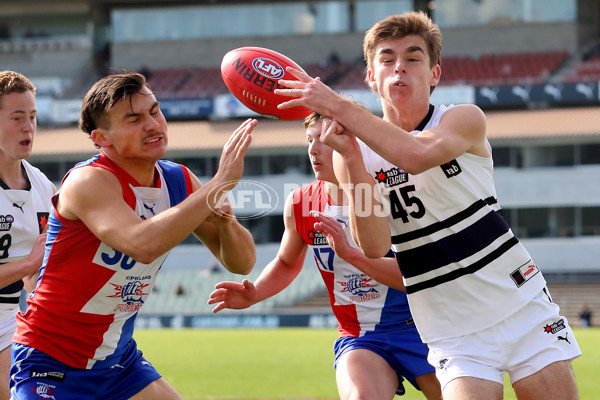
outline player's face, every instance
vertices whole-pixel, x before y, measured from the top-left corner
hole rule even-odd
[[[306,131],[306,135],[308,143],[308,152],[311,163],[316,179],[337,184],[337,180],[334,173],[332,159],[333,150],[329,147],[321,142],[320,140],[322,125],[322,118],[310,124]]]
[[[37,128],[35,95],[29,90],[22,93],[13,92],[0,98],[0,156],[5,160],[10,160],[14,161],[26,158],[30,156],[32,149],[34,134]]]
[[[421,99],[429,102],[430,87],[437,85],[440,74],[439,66],[430,67],[430,58],[427,52],[427,47],[424,39],[417,35],[409,35],[399,39],[383,40],[377,45],[372,67],[368,71],[369,80],[373,88],[377,90],[383,102],[388,102],[396,107],[406,106],[410,102]]]
[[[105,130],[105,136],[109,144],[109,149],[104,151],[116,152],[119,156],[127,158],[136,158],[156,160],[164,156],[167,148],[167,124],[164,116],[160,110],[160,106],[154,95],[148,88],[144,87],[141,91],[118,102],[110,111],[110,128]]]

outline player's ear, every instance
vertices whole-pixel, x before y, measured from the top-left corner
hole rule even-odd
[[[110,146],[110,142],[108,139],[107,135],[107,131],[101,128],[98,128],[91,131],[90,136],[93,142],[97,145],[101,147],[108,147]]]
[[[377,83],[374,76],[374,73],[371,68],[367,69],[367,78],[369,87],[374,91],[377,91]]]
[[[441,68],[439,64],[436,64],[432,69],[432,76],[430,82],[430,86],[437,86],[438,82],[439,83],[441,75]]]

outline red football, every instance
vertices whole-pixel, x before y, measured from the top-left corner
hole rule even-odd
[[[277,105],[292,98],[274,94],[274,89],[285,88],[277,83],[279,79],[296,80],[294,76],[285,70],[287,66],[302,70],[300,66],[287,57],[273,50],[257,47],[242,47],[230,51],[224,56],[221,66],[221,74],[226,85],[234,96],[250,109],[262,115],[273,119],[290,120],[298,120],[303,119],[311,113],[310,109],[303,107],[295,107],[287,109],[278,109]]]

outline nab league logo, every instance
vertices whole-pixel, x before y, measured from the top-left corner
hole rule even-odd
[[[559,319],[561,320],[551,323],[553,324],[548,324],[544,327],[544,331],[549,334],[554,334],[566,328],[565,324],[564,319]]]
[[[375,178],[378,183],[383,183],[387,188],[395,186],[408,182],[408,173],[403,171],[395,167],[391,169],[386,171],[381,169],[375,173]]]
[[[14,218],[12,215],[8,214],[9,215],[0,215],[0,231],[8,231],[11,229],[12,225],[14,222]]]
[[[349,292],[353,295],[350,298],[352,302],[363,302],[379,298],[380,296],[379,292],[375,288],[376,284],[371,284],[372,278],[365,277],[365,275],[354,275],[349,278],[347,282],[342,282],[338,281],[341,285],[343,287],[342,292]]]
[[[144,303],[143,296],[150,294],[143,291],[150,285],[141,283],[138,279],[137,281],[129,282],[124,285],[119,285],[112,283],[116,292],[114,295],[107,297],[116,298],[120,297],[125,304],[119,304],[114,311],[130,312],[139,310]]]
[[[309,230],[307,233],[308,240],[312,243],[313,246],[325,245],[329,245],[329,244],[326,237],[324,233],[316,230]]]

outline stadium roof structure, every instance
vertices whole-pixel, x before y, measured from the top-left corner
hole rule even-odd
[[[600,142],[600,107],[585,107],[535,110],[501,111],[487,111],[487,133],[490,141],[497,144],[538,143],[548,144],[563,143]],[[224,122],[206,121],[170,122],[168,135],[169,141],[169,155],[177,154],[183,156],[219,154],[223,146],[231,134],[242,120],[229,120]],[[254,154],[297,153],[299,148],[306,149],[306,139],[302,121],[277,121],[261,118],[253,134],[253,140],[249,153]],[[97,150],[87,135],[75,127],[52,129],[40,127],[35,139],[33,156],[37,159],[53,159],[70,158],[95,154]]]

